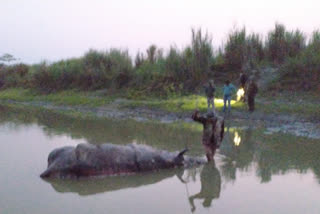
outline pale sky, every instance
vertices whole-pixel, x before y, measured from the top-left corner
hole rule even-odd
[[[0,15],[1,21],[0,44],[0,54],[9,53],[27,63],[37,63],[43,60],[54,61],[68,58],[81,56],[91,48],[99,50],[106,50],[110,48],[128,49],[132,56],[139,50],[144,52],[149,45],[154,44],[166,50],[174,44],[181,48],[190,42],[191,32],[192,27],[197,28],[201,27],[204,31],[208,31],[213,36],[213,43],[216,48],[225,40],[228,33],[234,26],[240,27],[245,26],[248,32],[256,32],[265,36],[274,26],[276,22],[284,24],[288,30],[299,29],[309,35],[315,30],[320,28],[320,4],[315,0],[306,0],[302,1],[292,0],[288,1],[274,0],[174,0],[0,0]]]

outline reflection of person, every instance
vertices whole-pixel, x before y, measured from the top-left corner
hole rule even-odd
[[[208,108],[208,112],[210,112],[210,106],[212,106],[212,112],[215,113],[214,98],[215,89],[214,85],[214,81],[212,80],[211,80],[207,83],[209,84],[205,86],[205,92],[207,99]]]
[[[222,118],[214,116],[213,112],[208,113],[206,117],[202,116],[199,116],[199,112],[197,109],[192,116],[193,120],[202,124],[203,124],[203,128],[202,143],[205,149],[207,160],[209,161],[213,160],[213,157],[217,148],[219,148],[224,134],[224,121]]]
[[[227,123],[226,127],[225,138],[225,142],[224,146],[221,150],[220,152],[223,156],[221,168],[220,168],[222,176],[223,176],[225,181],[232,181],[236,179],[236,165],[233,163],[235,163],[236,153],[233,139],[234,140],[233,136],[230,132],[230,127]]]
[[[228,101],[228,112],[232,111],[231,110],[231,99],[232,93],[236,90],[234,86],[233,87],[233,83],[232,85],[228,79],[225,83],[224,88],[223,86],[223,91],[224,103],[223,112],[225,112],[227,103]]]
[[[250,78],[249,83],[247,85],[247,90],[246,88],[247,94],[246,92],[248,99],[248,107],[250,112],[253,112],[254,110],[255,105],[254,100],[256,95],[258,91],[258,87],[253,78]]]
[[[200,192],[196,194],[189,197],[189,202],[191,206],[191,211],[194,212],[196,208],[194,202],[195,199],[204,199],[203,203],[203,207],[210,207],[213,199],[215,199],[219,198],[221,189],[221,178],[219,170],[218,170],[213,162],[213,164],[209,164],[205,165],[201,172],[200,176],[201,184],[201,188]]]

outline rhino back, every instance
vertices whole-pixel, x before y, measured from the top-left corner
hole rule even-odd
[[[78,173],[83,174],[117,174],[128,173],[137,171],[137,166],[135,160],[135,151],[129,146],[121,146],[110,144],[106,144],[95,146],[97,145],[85,144],[79,144],[76,148],[76,152],[77,164],[76,168],[80,169],[84,172],[78,171]]]

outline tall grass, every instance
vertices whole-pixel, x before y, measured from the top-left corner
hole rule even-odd
[[[289,58],[282,67],[279,81],[282,85],[277,85],[278,88],[283,88],[293,90],[303,90],[307,91],[312,90],[316,90],[320,91],[320,35],[319,31],[315,31],[312,36],[308,45],[304,51],[303,51],[297,56]]]
[[[225,48],[225,54],[224,54],[226,66],[229,72],[234,72],[239,73],[243,68],[247,59],[247,53],[246,36],[246,32],[245,28],[239,30],[237,29],[236,29],[228,35],[228,39]]]
[[[235,29],[229,33],[227,41],[225,47],[224,51],[221,56],[224,58],[224,65],[225,71],[229,74],[228,77],[232,79],[238,77],[239,72],[248,72],[253,69],[255,69],[264,58],[265,54],[264,52],[264,48],[262,39],[260,35],[255,33],[252,33],[248,35],[245,28],[240,29]]]
[[[320,31],[315,31],[309,41],[301,30],[288,31],[284,25],[276,24],[274,29],[270,31],[265,39],[258,33],[247,33],[246,28],[235,29],[228,34],[226,44],[215,50],[212,44],[212,37],[208,32],[204,32],[200,29],[192,29],[190,44],[181,49],[172,45],[167,52],[153,44],[143,52],[138,52],[133,61],[127,50],[112,49],[105,51],[90,50],[79,58],[63,60],[49,64],[45,62],[29,66],[21,64],[13,65],[0,65],[0,88],[19,87],[34,88],[44,93],[48,93],[71,89],[84,90],[91,90],[106,89],[111,93],[117,90],[127,91],[137,94],[164,96],[197,92],[208,79],[214,78],[217,84],[224,82],[226,79],[237,80],[239,72],[248,72],[253,69],[258,70],[262,65],[278,66],[280,74],[280,78],[275,88],[283,87],[292,90],[310,90],[319,86],[315,83],[319,80],[320,64]]]
[[[210,76],[210,67],[214,60],[212,42],[211,36],[207,33],[203,33],[200,28],[199,30],[192,29],[191,44],[181,50],[174,46],[173,45],[165,56],[162,51],[163,50],[157,48],[155,45],[151,45],[146,52],[146,59],[142,53],[138,53],[135,59],[136,65],[135,74],[132,81],[132,86],[147,93],[153,93],[166,96],[166,95],[180,93],[184,90],[188,92],[197,90],[204,80]]]
[[[18,86],[22,85],[26,85],[27,80],[26,79],[27,76],[29,72],[29,68],[27,65],[23,64],[17,64],[9,66],[2,64],[0,66],[0,88],[18,87]]]
[[[201,30],[195,31],[195,29],[192,29],[192,36],[190,49],[191,53],[191,57],[190,58],[185,60],[190,60],[190,67],[188,68],[192,79],[191,86],[197,86],[198,83],[203,81],[203,78],[205,78],[209,75],[210,71],[209,69],[211,64],[213,63],[213,53],[212,40],[211,36],[207,33],[203,35]]]
[[[305,49],[306,45],[306,37],[300,30],[292,31],[287,31],[284,25],[280,24],[276,24],[274,30],[270,32],[269,33],[266,42],[266,49],[267,57],[268,55],[270,61],[277,64],[281,64],[285,62],[285,60],[289,57],[293,57],[297,56]]]
[[[86,90],[91,90],[114,87],[119,88],[127,86],[133,72],[133,68],[131,60],[127,52],[114,49],[109,50],[111,51],[102,52],[91,50],[85,54],[82,58],[74,59],[64,60],[51,64],[42,63],[37,65],[32,66],[31,78],[31,86],[45,92],[51,92],[75,88]]]

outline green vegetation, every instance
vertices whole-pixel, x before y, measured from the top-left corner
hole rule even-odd
[[[221,84],[227,79],[237,83],[240,71],[258,76],[264,68],[276,68],[278,78],[267,88],[275,90],[304,91],[319,91],[320,71],[320,34],[317,30],[309,40],[302,31],[297,30],[291,31],[286,30],[285,25],[275,24],[275,28],[269,32],[265,39],[257,33],[248,34],[245,28],[232,30],[229,34],[225,45],[215,50],[212,45],[212,38],[208,32],[204,33],[200,30],[192,29],[191,43],[181,50],[173,45],[167,53],[155,45],[151,45],[144,53],[139,52],[133,61],[127,51],[115,49],[104,51],[89,50],[83,57],[58,61],[53,63],[43,63],[32,65],[16,64],[10,65],[0,64],[0,89],[19,87],[29,89],[35,89],[44,94],[54,93],[58,91],[69,90],[93,91],[107,88],[108,94],[121,93],[127,93],[126,96],[136,97],[145,96],[169,97],[175,95],[184,95],[192,93],[199,93],[202,86],[208,79],[214,78],[217,84]],[[7,57],[1,57],[0,61],[9,62]]]
[[[319,91],[320,89],[320,31],[314,32],[309,44],[300,54],[294,57],[288,59],[283,65],[280,70],[280,76],[277,84],[273,86],[279,89],[280,88],[284,88],[292,90],[301,89],[307,91]]]
[[[77,105],[85,105],[91,107],[96,107],[105,105],[111,102],[114,99],[110,97],[97,97],[93,92],[73,91],[71,90],[48,94],[49,95],[40,94],[36,90],[24,89],[14,88],[12,89],[8,89],[0,91],[0,100],[6,101],[29,102],[45,102],[60,105],[68,105],[72,106]]]
[[[203,112],[207,112],[207,101],[205,97],[204,96],[196,95],[190,95],[188,96],[176,97],[164,99],[159,99],[137,100],[133,100],[122,105],[125,107],[132,107],[130,108],[138,107],[142,106],[154,109],[159,109],[170,112],[190,112],[195,110],[193,109],[198,109]],[[245,107],[244,103],[240,102],[235,102],[237,101],[233,100],[231,102],[233,108],[239,110],[243,110],[246,108]],[[223,105],[223,99],[219,98],[215,98],[215,108],[220,111],[222,111]]]

